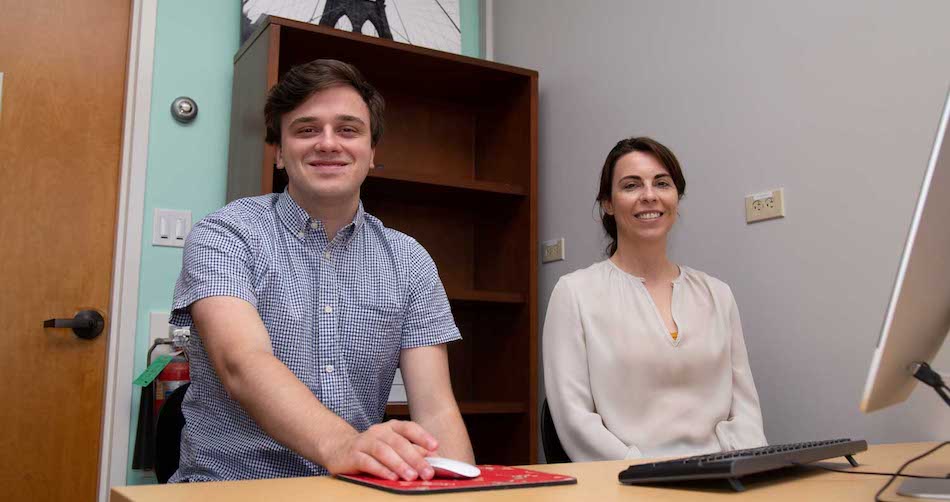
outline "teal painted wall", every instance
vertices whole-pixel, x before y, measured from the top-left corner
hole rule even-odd
[[[175,282],[181,266],[181,248],[151,246],[152,216],[154,208],[191,210],[194,222],[225,204],[233,57],[239,47],[240,3],[235,0],[206,0],[198,2],[183,0],[159,0],[157,15],[147,170],[139,292],[136,329],[135,376],[145,369],[149,340],[149,312],[169,310]],[[480,36],[479,0],[460,0],[460,20],[463,54],[479,58]],[[198,103],[199,115],[190,125],[182,125],[173,120],[169,111],[171,103],[177,96],[189,96]],[[130,420],[130,459],[134,446],[140,395],[140,389],[135,386]],[[131,459],[127,476],[127,484],[146,484],[155,482],[154,472],[131,469]]]
[[[479,0],[460,0],[460,23],[462,39],[462,54],[474,57],[484,57],[480,50],[481,31],[480,24]]]

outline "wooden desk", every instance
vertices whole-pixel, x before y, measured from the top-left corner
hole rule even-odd
[[[753,500],[800,500],[871,501],[875,492],[890,478],[883,476],[852,475],[805,468],[749,481],[745,492],[733,493],[725,481],[685,489],[681,487],[636,487],[618,484],[617,474],[629,465],[629,460],[530,466],[537,470],[571,475],[578,479],[577,485],[430,495],[396,495],[326,477],[296,478],[248,481],[120,487],[112,489],[111,502],[164,502],[187,501],[214,502],[315,500],[320,501],[357,500],[361,502],[390,501],[419,502],[454,501],[574,501],[585,500],[608,501],[655,500],[664,501],[699,500],[703,502]],[[861,465],[857,470],[892,472],[907,460],[933,447],[937,443],[904,443],[871,446],[868,451],[857,455],[856,459]],[[913,474],[942,476],[950,472],[950,445],[911,467],[908,472]],[[846,469],[849,465],[843,458],[823,464]],[[895,499],[899,480],[889,488],[885,498]]]

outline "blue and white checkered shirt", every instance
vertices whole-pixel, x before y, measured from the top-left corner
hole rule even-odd
[[[184,249],[183,266],[175,288],[171,325],[192,326],[189,308],[195,301],[212,296],[233,296],[255,305],[269,334],[275,355],[303,382],[324,405],[361,432],[382,419],[401,349],[445,343],[461,338],[435,265],[425,249],[409,236],[385,227],[378,219],[364,212],[361,204],[353,220],[329,242],[322,223],[312,219],[286,192],[236,200],[200,221],[193,228]],[[276,442],[227,393],[214,370],[197,331],[193,328],[188,348],[192,383],[182,405],[186,423],[182,433],[180,465],[170,482],[324,475],[327,471]]]

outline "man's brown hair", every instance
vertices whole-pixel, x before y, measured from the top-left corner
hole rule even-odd
[[[354,66],[337,60],[327,59],[318,59],[291,68],[270,91],[264,109],[266,128],[265,140],[268,144],[279,145],[281,141],[281,120],[284,115],[295,109],[317,92],[339,86],[347,86],[353,88],[362,98],[369,109],[370,119],[371,145],[375,147],[382,136],[385,101],[381,95],[362,75]]]

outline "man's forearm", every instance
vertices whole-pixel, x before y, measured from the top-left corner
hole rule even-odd
[[[417,421],[415,415],[413,419],[434,436],[439,441],[438,455],[474,464],[475,460],[469,436],[457,406],[453,402],[451,406],[447,406],[438,412],[421,416]]]
[[[221,378],[230,396],[238,401],[265,432],[280,443],[317,464],[324,465],[326,456],[332,451],[333,445],[358,434],[348,423],[326,408],[300,380],[281,362],[270,353],[244,354],[241,361],[230,367],[229,376]]]

